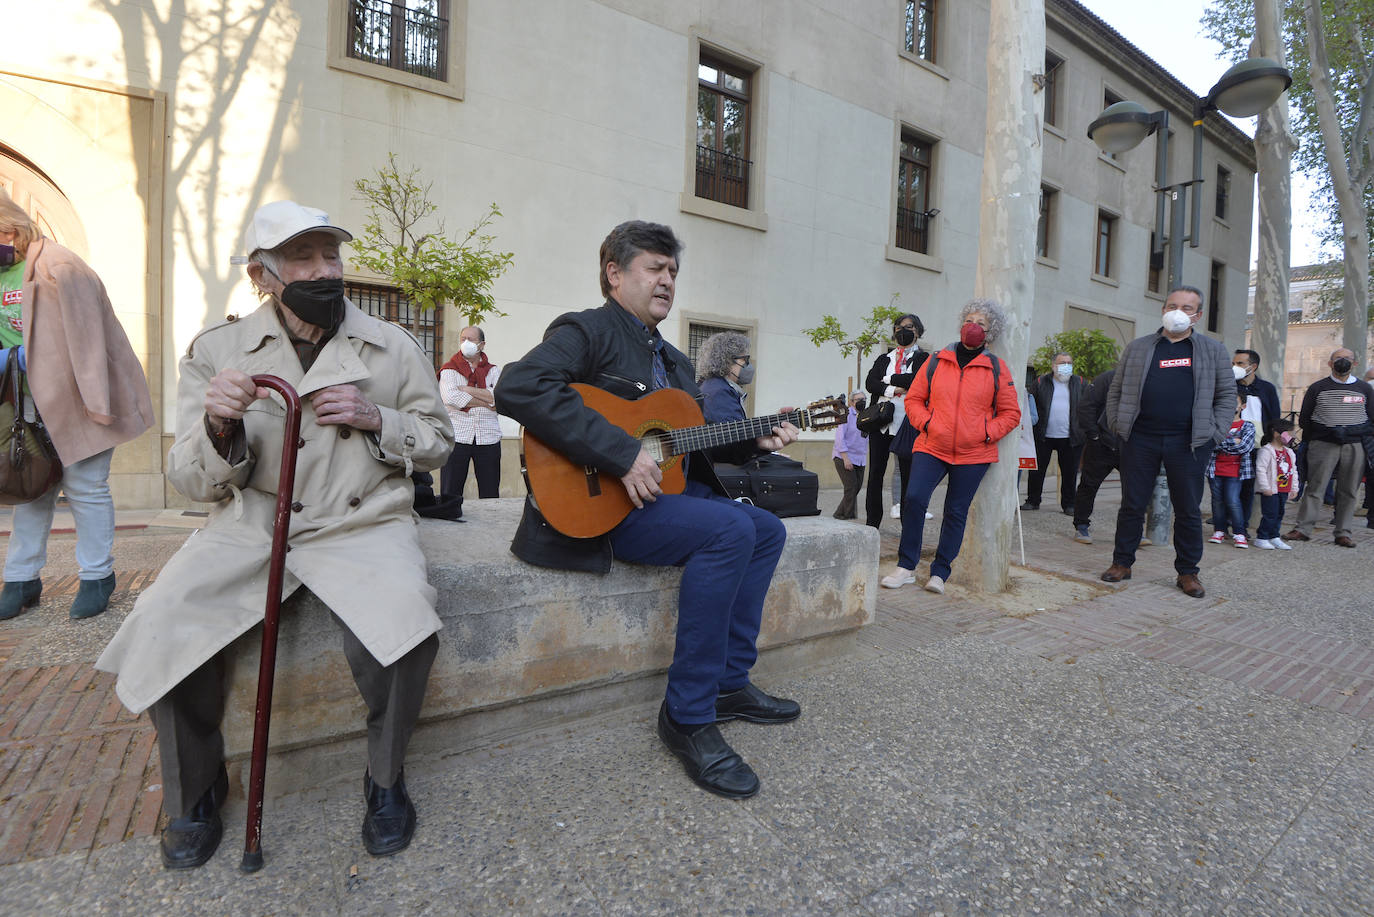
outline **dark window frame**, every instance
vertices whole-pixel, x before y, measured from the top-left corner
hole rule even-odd
[[[1146,286],[1147,292],[1159,294],[1163,292],[1164,275],[1167,258],[1167,241],[1158,255],[1155,251],[1156,234],[1151,230],[1147,255],[1147,281]]]
[[[934,171],[934,150],[936,142],[907,129],[902,129],[899,140],[897,172],[895,178],[897,199],[896,204],[896,247],[926,255],[930,254],[930,186]]]
[[[367,314],[398,325],[414,335],[416,330],[412,323],[412,304],[397,287],[373,281],[357,281],[345,280],[345,294],[352,303]],[[420,311],[419,332],[416,336],[437,371],[447,359],[443,351],[443,306]]]
[[[1216,180],[1217,186],[1215,196],[1215,217],[1220,220],[1227,221],[1232,176],[1231,171],[1219,163],[1217,167]]]
[[[909,54],[933,64],[936,63],[938,50],[937,42],[938,28],[938,0],[906,0],[904,8],[904,34],[903,47]]]
[[[1209,278],[1209,300],[1206,307],[1207,315],[1207,331],[1211,333],[1219,332],[1220,320],[1220,303],[1223,293],[1224,274],[1225,264],[1212,260]]]
[[[388,0],[347,0],[345,55],[350,58],[441,82],[449,82],[449,0],[433,0],[434,13],[408,8],[405,3]]]
[[[703,47],[697,60],[696,156],[695,196],[744,209],[750,209],[754,103],[753,86],[756,69],[730,60]],[[736,146],[738,152],[730,152],[726,124],[726,104],[736,102],[743,110],[740,138]],[[702,143],[704,100],[708,95],[712,98],[713,128],[709,146]],[[700,71],[705,67],[713,69],[716,74],[715,82],[710,82],[703,78]],[[743,88],[732,87],[726,81],[730,78],[741,81]]]
[[[1042,185],[1041,187],[1036,235],[1036,256],[1049,260],[1054,260],[1051,252],[1053,248],[1053,228],[1054,210],[1056,205],[1055,200],[1058,193],[1057,189]]]
[[[1051,126],[1060,127],[1060,96],[1062,87],[1059,82],[1064,70],[1065,59],[1046,50],[1044,70],[1044,123]]]
[[[1095,237],[1093,271],[1096,276],[1114,279],[1112,272],[1113,237],[1118,217],[1102,210],[1098,210]]]

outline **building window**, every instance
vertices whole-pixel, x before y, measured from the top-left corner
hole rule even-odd
[[[1226,220],[1228,209],[1231,181],[1231,172],[1224,167],[1218,164],[1216,178],[1215,215],[1217,219]]]
[[[1166,259],[1165,249],[1162,249],[1156,254],[1156,234],[1152,231],[1150,235],[1150,246],[1147,253],[1147,291],[1154,293],[1160,293],[1162,289],[1164,267]]]
[[[437,371],[446,357],[441,351],[443,334],[441,309],[415,310],[410,301],[397,288],[384,285],[345,281],[345,294],[358,308],[370,315],[400,325],[416,337]],[[418,327],[414,321],[418,310]]]
[[[904,130],[901,135],[896,183],[897,189],[896,244],[900,248],[924,254],[929,254],[929,222],[934,213],[930,207],[930,181],[933,143]]]
[[[698,70],[696,165],[696,196],[743,208],[749,207],[750,158],[750,104],[751,72],[702,53]]]
[[[464,46],[468,0],[329,0],[328,65],[332,68],[458,99],[464,96]]]
[[[688,329],[688,356],[695,367],[700,348],[706,339],[718,333],[725,332],[738,332],[748,337],[752,329],[745,327],[728,326],[695,322],[689,322]]]
[[[1062,78],[1064,70],[1064,60],[1051,52],[1046,52],[1044,70],[1044,122],[1049,125],[1060,126],[1061,106]]]
[[[1212,332],[1219,332],[1220,308],[1223,292],[1223,278],[1225,266],[1218,262],[1212,261],[1211,266],[1209,289],[1209,297],[1207,305],[1207,331]]]
[[[1097,218],[1097,227],[1095,243],[1094,273],[1103,277],[1112,277],[1112,257],[1113,239],[1116,217],[1102,211],[1098,211]]]
[[[905,0],[905,50],[918,57],[933,63],[936,59],[936,26],[937,0]]]
[[[1057,204],[1057,191],[1042,185],[1040,198],[1036,240],[1036,256],[1050,260],[1052,247],[1052,232],[1054,211]]]

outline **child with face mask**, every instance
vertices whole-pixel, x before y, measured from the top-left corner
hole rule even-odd
[[[1291,550],[1291,546],[1284,542],[1279,536],[1287,501],[1298,499],[1299,483],[1296,454],[1288,445],[1294,441],[1291,432],[1295,425],[1290,421],[1281,419],[1274,422],[1272,432],[1266,436],[1256,464],[1256,490],[1261,494],[1261,521],[1257,531],[1255,546],[1264,549]]]
[[[1246,403],[1238,397],[1236,413],[1227,436],[1214,450],[1207,471],[1212,493],[1212,507],[1216,528],[1209,542],[1216,544],[1224,543],[1228,524],[1232,532],[1235,547],[1245,549],[1249,544],[1241,509],[1240,496],[1241,482],[1254,476],[1252,453],[1254,448],[1255,426],[1241,416]]]

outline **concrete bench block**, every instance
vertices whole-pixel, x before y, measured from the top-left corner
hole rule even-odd
[[[524,503],[520,497],[466,502],[464,523],[422,520],[421,537],[444,626],[421,717],[424,723],[663,673],[672,659],[680,570],[616,563],[607,576],[551,570],[524,564],[508,551]],[[765,605],[760,650],[851,632],[874,620],[880,535],[873,528],[821,517],[787,519],[788,540]],[[357,737],[365,734],[365,712],[342,652],[339,630],[327,608],[310,594],[282,606],[270,743],[274,752]],[[229,757],[245,757],[251,749],[261,630],[256,627],[237,642],[231,654],[228,704],[224,728]],[[384,576],[378,569],[359,575]]]

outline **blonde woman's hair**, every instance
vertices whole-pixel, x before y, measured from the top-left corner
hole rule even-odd
[[[19,258],[23,259],[29,246],[43,236],[37,225],[25,210],[17,205],[3,188],[0,188],[0,232],[13,232],[17,234],[14,244]]]

